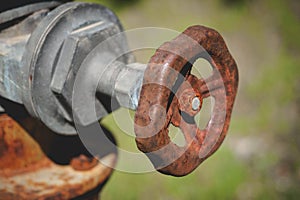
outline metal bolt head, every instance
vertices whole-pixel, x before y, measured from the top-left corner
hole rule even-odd
[[[192,101],[192,108],[194,111],[198,110],[201,104],[201,102],[199,98],[198,97],[194,97]]]

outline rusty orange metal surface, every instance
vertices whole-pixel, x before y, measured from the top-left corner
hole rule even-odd
[[[36,168],[41,168],[37,165],[50,166],[50,161],[47,159],[37,143],[13,120],[12,120],[8,115],[4,114],[0,116],[0,175],[10,177],[18,174],[36,170]]]
[[[197,25],[188,28],[181,34],[171,41],[163,44],[155,53],[150,60],[144,75],[144,79],[137,110],[135,116],[135,126],[136,140],[138,148],[146,154],[157,170],[165,174],[176,176],[182,176],[191,172],[201,163],[218,149],[225,137],[229,127],[232,110],[238,86],[238,72],[236,64],[233,58],[229,52],[221,35],[215,30],[202,26]],[[206,98],[210,96],[215,99],[215,103],[211,117],[205,129],[199,129],[195,121],[194,116],[200,111],[203,98]],[[191,74],[192,63],[199,58],[203,58],[207,60],[211,63],[213,70],[212,75],[205,79],[199,79]],[[182,147],[172,142],[169,136],[169,128],[170,124],[180,128],[185,138],[186,145]],[[193,109],[192,102],[193,98],[198,98],[198,107]],[[180,75],[184,77],[180,80]]]
[[[73,164],[64,166],[58,165],[49,160],[41,150],[38,144],[12,119],[5,114],[0,116],[0,200],[23,200],[28,199],[32,200],[57,199],[71,199],[79,196],[97,187],[107,179],[111,173],[112,169],[99,163],[96,159],[91,159],[82,155],[73,159]],[[111,166],[116,162],[116,155],[110,154],[103,158],[104,162]]]
[[[96,166],[98,164],[98,160],[97,159],[93,157],[91,158],[84,155],[81,155],[77,157],[72,159],[70,163],[70,165],[71,165],[73,169],[83,171],[89,170]]]

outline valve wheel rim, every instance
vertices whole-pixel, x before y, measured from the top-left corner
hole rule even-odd
[[[182,176],[191,172],[201,163],[218,149],[227,134],[232,110],[238,86],[238,73],[236,64],[233,58],[229,52],[221,35],[215,30],[201,26],[192,26],[187,29],[181,34],[171,41],[163,44],[155,53],[150,60],[145,73],[143,85],[140,96],[138,108],[135,117],[135,126],[136,140],[138,148],[146,154],[156,169],[162,173],[177,176]],[[175,97],[180,89],[178,85],[178,80],[181,87],[185,83],[193,89],[195,93],[194,97],[200,98],[200,104],[199,109],[192,111],[179,105],[180,98]],[[193,118],[201,110],[202,99],[211,96],[215,99],[215,103],[212,115],[208,124],[204,130],[199,129]],[[213,68],[213,74],[206,79],[198,79],[191,74],[192,63],[199,58],[203,58],[209,61]],[[170,139],[168,135],[168,128],[170,123],[181,129],[185,137],[186,143],[185,147],[180,147],[174,144]],[[153,107],[153,105],[158,105],[159,109],[154,109],[152,117],[148,115]],[[177,74],[183,74],[184,79],[180,81]],[[162,122],[163,116],[167,119]],[[171,93],[171,87],[174,94]],[[183,101],[188,98],[183,98]]]

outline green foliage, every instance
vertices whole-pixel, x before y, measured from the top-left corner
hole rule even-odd
[[[115,11],[121,10],[125,8],[133,5],[139,2],[141,0],[79,0],[82,2],[88,2],[97,3],[103,5],[112,9]]]
[[[107,200],[114,199],[132,200],[137,199],[149,200],[156,199],[170,199],[174,200],[191,199],[189,200],[198,199],[234,199],[239,188],[240,183],[244,181],[247,174],[247,170],[232,154],[228,149],[223,148],[211,158],[209,162],[205,162],[199,169],[188,176],[179,178],[162,175],[156,172],[154,172],[143,174],[130,174],[123,172],[115,171],[103,192],[102,197]]]

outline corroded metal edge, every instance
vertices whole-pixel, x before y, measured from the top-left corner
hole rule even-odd
[[[81,155],[77,158],[73,158],[71,165],[62,166],[56,164],[49,160],[41,150],[38,144],[10,117],[5,114],[0,116],[0,199],[6,200],[19,199],[37,199],[41,200],[48,199],[69,199],[80,196],[102,184],[111,174],[113,169],[108,166],[114,166],[116,159],[116,154],[110,154],[100,160],[108,165],[106,166],[94,159],[88,159]]]

